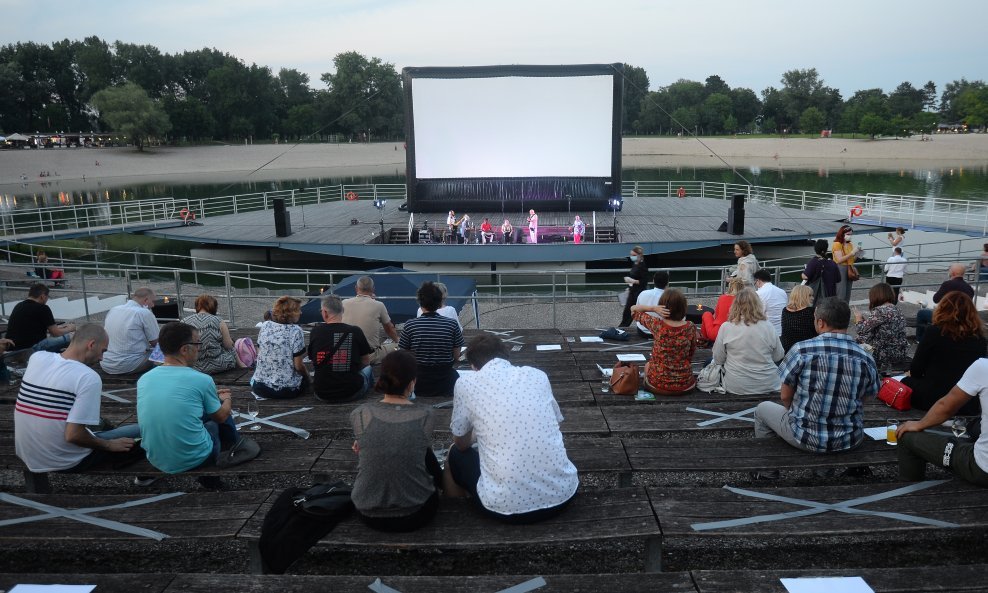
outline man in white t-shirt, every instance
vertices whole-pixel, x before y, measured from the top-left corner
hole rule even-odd
[[[907,259],[903,256],[902,247],[895,247],[892,256],[888,258],[884,268],[886,283],[893,287],[896,299],[898,302],[900,288],[903,282],[904,276],[907,266]]]
[[[988,433],[982,433],[974,444],[946,435],[927,433],[925,429],[938,427],[950,419],[973,397],[981,398],[981,427],[988,425],[988,359],[982,358],[973,363],[954,387],[931,407],[921,420],[901,423],[897,431],[899,471],[900,480],[919,481],[925,478],[926,463],[932,463],[950,470],[961,479],[983,487],[988,486]]]
[[[774,285],[771,281],[771,275],[764,269],[760,269],[753,274],[756,291],[763,305],[763,310],[768,320],[774,328],[777,336],[781,336],[782,332],[781,318],[783,309],[787,306],[788,298],[784,290]]]
[[[154,365],[148,358],[149,351],[157,342],[159,329],[157,320],[150,310],[154,303],[155,293],[151,288],[139,288],[133,292],[133,297],[124,304],[114,307],[107,313],[104,324],[110,340],[109,346],[100,364],[104,372],[111,374],[127,374],[149,370]]]
[[[115,457],[127,458],[140,456],[134,439],[141,435],[138,424],[122,426],[112,430],[93,433],[86,426],[99,424],[102,383],[98,374],[89,367],[99,361],[107,345],[108,338],[103,328],[96,324],[86,324],[78,329],[66,350],[60,354],[40,351],[30,357],[17,397],[14,414],[16,454],[32,472],[81,472]]]
[[[453,496],[469,494],[482,510],[497,519],[516,524],[531,523],[552,517],[562,511],[575,494],[579,483],[577,471],[567,456],[559,425],[563,418],[545,373],[532,367],[517,367],[509,364],[507,348],[497,336],[485,334],[473,338],[468,344],[467,359],[476,372],[459,378],[454,389],[454,406],[450,425],[454,440],[446,466],[446,494]]]
[[[669,283],[669,272],[659,271],[654,274],[653,279],[654,288],[642,291],[638,296],[636,304],[641,305],[657,306],[660,298]],[[636,321],[637,330],[640,336],[645,338],[652,339],[653,335],[644,325]],[[648,315],[657,318],[662,317],[657,313],[648,312]]]

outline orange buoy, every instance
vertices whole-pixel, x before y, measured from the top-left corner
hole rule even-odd
[[[345,196],[346,200],[351,201],[357,200],[359,196],[355,192],[351,191],[347,192]]]
[[[850,211],[851,215],[854,217],[858,217],[862,215],[863,213],[863,209],[861,205],[857,205],[853,207],[852,207]]]

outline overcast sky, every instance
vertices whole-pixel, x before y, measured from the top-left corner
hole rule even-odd
[[[819,3],[777,0],[680,0],[674,3],[662,0],[501,0],[482,2],[466,0],[171,0],[156,2],[127,0],[0,0],[0,45],[24,40],[42,43],[96,35],[105,40],[152,44],[168,54],[210,46],[274,70],[289,66],[309,74],[314,88],[323,88],[319,75],[333,70],[332,59],[337,53],[354,50],[401,67],[514,64],[626,63],[646,69],[652,90],[682,78],[701,81],[717,73],[732,87],[748,87],[759,93],[767,86],[779,86],[783,71],[815,67],[827,85],[840,89],[845,99],[858,90],[879,87],[888,92],[905,80],[919,87],[932,79],[940,92],[946,82],[958,79],[988,80],[988,3],[983,0],[898,1],[835,0]]]

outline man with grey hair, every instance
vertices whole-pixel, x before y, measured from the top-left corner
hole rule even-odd
[[[157,320],[151,310],[154,304],[155,294],[151,288],[142,287],[134,291],[132,298],[125,303],[112,308],[105,317],[104,326],[109,336],[109,346],[101,362],[102,370],[109,374],[127,374],[149,370],[154,365],[148,358],[149,350],[155,346],[158,340],[159,328]]]
[[[339,297],[329,294],[321,297],[321,315],[325,323],[312,328],[308,350],[308,355],[315,369],[314,388],[315,395],[321,400],[338,402],[349,401],[359,398],[369,391],[373,381],[372,370],[370,366],[370,356],[373,351],[360,327],[343,322],[344,307]]]
[[[384,304],[375,299],[375,289],[373,279],[368,276],[361,276],[356,283],[356,296],[343,301],[343,323],[355,325],[361,328],[366,339],[372,350],[370,358],[371,364],[379,364],[387,354],[396,349],[399,336]],[[382,341],[382,329],[390,341]]]
[[[874,398],[880,387],[880,380],[874,360],[847,332],[850,319],[850,306],[835,296],[821,300],[814,313],[814,322],[818,336],[795,344],[783,360],[778,370],[781,380],[781,404],[767,401],[759,404],[754,412],[755,438],[770,438],[774,433],[794,447],[811,452],[824,453],[849,450],[863,441],[863,403],[866,398]]]

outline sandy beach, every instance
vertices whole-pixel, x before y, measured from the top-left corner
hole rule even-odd
[[[81,189],[88,185],[116,186],[157,181],[204,183],[405,174],[404,144],[399,143],[274,145],[187,147],[158,147],[139,152],[132,148],[19,150],[0,150],[0,191],[13,193],[27,191],[40,182],[58,181],[62,189]],[[623,160],[625,168],[696,167],[766,167],[800,169],[823,167],[833,169],[895,171],[912,168],[967,167],[988,167],[988,134],[934,136],[925,142],[919,138],[867,140],[784,138],[626,138],[623,143]],[[38,177],[43,170],[52,173],[50,178]]]

